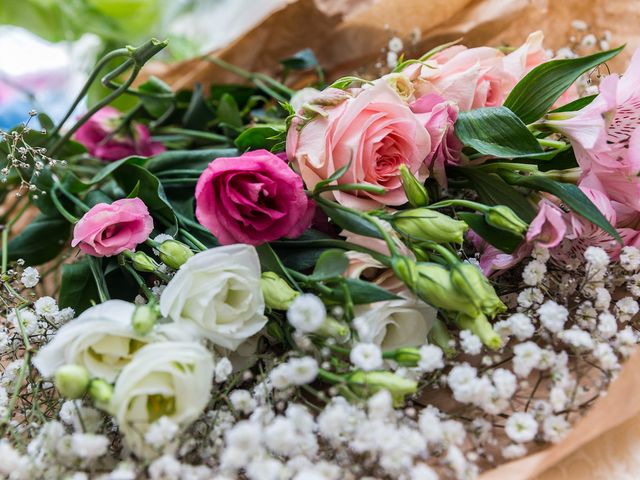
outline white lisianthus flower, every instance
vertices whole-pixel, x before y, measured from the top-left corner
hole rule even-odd
[[[52,341],[41,349],[32,362],[44,377],[52,377],[58,368],[67,364],[73,364],[85,367],[92,377],[102,378],[109,382],[113,382],[121,370],[130,360],[135,352],[147,343],[169,339],[174,340],[184,340],[189,339],[186,333],[170,324],[160,325],[148,335],[142,336],[136,334],[132,328],[131,321],[135,308],[134,304],[119,300],[110,300],[86,310],[77,318],[65,324],[56,334]]]
[[[121,372],[116,381],[112,397],[107,408],[108,412],[114,416],[128,444],[136,454],[149,457],[150,453],[144,438],[151,425],[163,416],[177,425],[184,426],[197,418],[205,408],[209,400],[215,367],[212,353],[199,343],[193,342],[167,342],[148,344],[139,350]]]
[[[422,301],[407,299],[371,303],[366,306],[356,307],[354,323],[361,341],[367,343],[372,343],[379,346],[385,351],[403,347],[417,347],[427,343],[427,336],[437,316],[437,310]]]
[[[194,327],[198,334],[210,340],[215,344],[231,350],[236,350],[243,342],[263,328],[268,320],[264,314],[265,304],[260,284],[260,267],[258,255],[253,246],[238,244],[214,248],[197,254],[187,260],[180,268],[161,295],[160,304],[161,313],[179,323]]]

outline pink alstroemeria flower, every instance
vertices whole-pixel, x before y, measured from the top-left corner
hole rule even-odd
[[[538,213],[530,225],[526,235],[526,242],[545,248],[552,248],[558,245],[563,239],[567,231],[567,226],[565,222],[563,211],[549,201],[541,201]]]

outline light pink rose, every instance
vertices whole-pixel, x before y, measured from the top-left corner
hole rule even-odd
[[[431,148],[426,161],[431,173],[442,187],[447,187],[447,180],[445,170],[445,165],[456,165],[460,163],[461,157],[462,144],[455,134],[454,125],[458,116],[458,108],[454,102],[446,100],[440,95],[435,93],[431,93],[421,97],[409,106],[424,125],[430,135],[431,143]]]
[[[153,221],[145,204],[138,198],[127,198],[118,200],[110,204],[100,203],[91,208],[80,220],[75,226],[71,246],[78,246],[84,252],[95,257],[112,256],[117,255],[125,250],[132,250],[139,244],[147,240],[153,228]]]
[[[567,228],[564,217],[564,212],[550,202],[546,201],[542,201],[539,205],[539,209],[538,213],[531,223],[527,232],[526,237],[527,242],[545,248],[552,248],[558,245],[562,240],[566,234]]]
[[[161,153],[166,150],[163,144],[152,140],[148,128],[142,124],[133,122],[130,133],[125,127],[113,135],[114,130],[119,127],[122,119],[122,113],[113,107],[104,107],[97,112],[75,132],[74,139],[86,147],[90,155],[105,161],[115,161],[132,155],[151,156]]]
[[[309,226],[313,218],[315,205],[306,196],[301,179],[289,166],[285,160],[265,150],[258,150],[246,153],[239,157],[219,158],[210,163],[198,180],[195,193],[197,218],[222,244],[243,243],[258,245],[285,237],[293,238],[301,235]]]
[[[287,155],[300,173],[307,187],[312,190],[319,181],[326,179],[341,167],[350,164],[346,173],[338,180],[339,184],[355,183],[379,186],[386,189],[386,193],[381,195],[367,192],[345,192],[335,191],[327,194],[343,205],[360,210],[374,209],[382,205],[401,205],[407,201],[401,183],[398,169],[401,164],[406,164],[410,171],[421,181],[428,177],[428,168],[423,164],[431,148],[429,133],[397,93],[386,81],[382,80],[353,93],[353,96],[324,108],[323,112],[306,123],[300,115],[294,119],[287,135]],[[329,93],[333,101],[335,95]]]

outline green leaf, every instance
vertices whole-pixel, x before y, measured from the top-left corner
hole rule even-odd
[[[143,165],[147,160],[143,157],[139,157],[133,156],[131,157],[127,157],[114,162],[110,163],[101,169],[89,182],[90,185],[96,184],[110,176],[110,175],[122,165],[126,163],[131,164]]]
[[[376,238],[382,238],[376,227],[358,215],[324,203],[319,204],[326,214],[330,217],[332,221],[340,227],[353,233]]]
[[[510,109],[525,123],[531,123],[541,118],[561,95],[585,72],[596,67],[602,63],[608,61],[622,51],[624,45],[618,48],[575,59],[568,59],[552,60],[539,65],[529,72],[513,89],[504,103],[504,106]]]
[[[233,96],[227,93],[225,93],[220,99],[217,110],[217,119],[222,124],[238,128],[242,127],[243,123],[238,105]]]
[[[566,206],[576,213],[582,216],[603,230],[608,233],[620,243],[622,243],[621,237],[615,229],[593,203],[576,185],[567,183],[561,183],[539,175],[523,176],[509,172],[503,171],[499,173],[508,183],[550,193],[564,202]]]
[[[349,162],[336,170],[330,176],[325,179],[320,181],[315,185],[314,190],[317,190],[338,180],[345,175],[349,168],[351,164],[351,158]]]
[[[495,228],[485,222],[484,215],[467,212],[461,212],[457,214],[459,218],[466,222],[473,231],[490,244],[502,251],[506,253],[513,253],[522,242],[523,238],[504,230]]]
[[[318,281],[339,277],[346,271],[349,261],[343,250],[335,249],[329,249],[322,253],[317,262],[310,278]]]
[[[209,163],[217,158],[228,157],[235,157],[239,155],[238,149],[229,148],[224,149],[186,150],[181,150],[167,151],[149,159],[145,166],[150,172],[157,173],[168,170],[183,169],[193,169],[202,171],[207,167]]]
[[[382,301],[394,300],[399,298],[399,297],[381,287],[366,281],[358,279],[349,279],[341,280],[347,285],[353,304],[367,304]],[[338,287],[333,289],[329,297],[333,300],[340,302],[346,301],[345,295],[342,289]]]
[[[41,214],[21,231],[19,234],[9,241],[8,248],[8,256],[10,261],[14,261],[18,259],[24,259],[26,264],[33,266],[42,264],[56,257],[64,248],[68,241],[70,234],[70,225],[68,221],[61,216],[47,215]]]
[[[140,181],[138,180],[135,185],[133,189],[131,191],[127,196],[127,198],[134,198],[138,197],[140,188]]]
[[[536,139],[521,120],[512,111],[504,107],[490,107],[461,112],[455,125],[456,134],[464,145],[472,147],[481,154],[507,158],[522,157],[542,154],[543,151]]]
[[[174,101],[174,96],[170,86],[155,76],[151,76],[145,83],[141,84],[138,88],[140,99],[147,112],[155,118],[161,117],[172,105]]]
[[[286,133],[286,129],[284,124],[260,124],[248,128],[241,133],[235,140],[235,145],[241,150],[249,150],[264,149],[271,150],[272,147],[283,141]]]
[[[262,271],[272,271],[284,278],[299,291],[300,289],[297,283],[291,276],[279,257],[271,246],[267,243],[255,247],[259,256]]]
[[[207,103],[206,99],[202,96],[202,86],[197,84],[192,93],[188,108],[183,117],[182,122],[184,128],[196,130],[205,130],[209,122],[215,119],[214,113]]]
[[[562,106],[550,111],[549,113],[567,112],[571,112],[580,110],[592,102],[598,95],[590,95],[583,97],[579,98]]]
[[[472,183],[482,202],[488,205],[505,205],[509,207],[522,219],[529,224],[532,221],[538,211],[523,194],[505,182],[501,177],[496,174],[488,173],[472,168],[460,168],[455,170],[468,177]]]
[[[75,263],[62,265],[62,278],[58,303],[61,308],[72,307],[77,315],[93,305],[99,302],[98,290],[93,276],[89,262],[89,258],[85,256]]]
[[[286,69],[291,70],[308,70],[319,67],[318,61],[312,49],[306,48],[302,50],[287,58],[280,61],[280,62]]]

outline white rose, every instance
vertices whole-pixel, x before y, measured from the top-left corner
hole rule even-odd
[[[196,254],[184,263],[162,293],[160,301],[161,313],[179,323],[185,323],[194,327],[198,334],[210,340],[217,345],[235,351],[240,344],[263,328],[267,321],[264,313],[265,305],[260,283],[260,267],[258,255],[253,246],[238,244],[215,248]]]
[[[113,382],[122,368],[126,365],[137,350],[148,343],[168,339],[181,340],[190,338],[185,333],[170,325],[158,325],[150,334],[143,336],[138,335],[132,330],[131,319],[136,305],[120,300],[110,300],[86,310],[77,318],[67,323],[59,330],[51,341],[40,350],[32,362],[44,377],[52,377],[58,368],[66,364],[75,364],[85,367],[92,377],[102,378],[109,382]]]
[[[420,300],[406,299],[388,301],[377,302],[364,306],[356,307],[355,313],[354,324],[358,332],[360,341],[377,345],[384,351],[391,350],[402,347],[411,347],[420,346],[427,343],[427,336],[437,316],[437,310]]]
[[[195,342],[162,342],[147,345],[137,351],[129,363],[122,370],[116,381],[112,397],[106,409],[116,418],[119,428],[132,450],[139,455],[147,456],[151,453],[145,443],[144,437],[151,424],[164,416],[176,424],[185,426],[196,419],[202,413],[209,401],[215,367],[213,354],[200,344]]]

